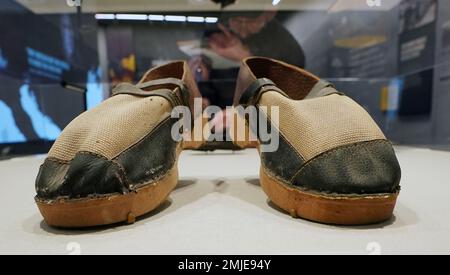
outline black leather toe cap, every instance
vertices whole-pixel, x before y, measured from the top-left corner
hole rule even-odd
[[[111,194],[116,193],[123,194],[127,193],[166,175],[176,162],[176,152],[178,143],[171,138],[171,130],[175,119],[166,119],[145,137],[112,160],[90,152],[78,152],[72,160],[67,162],[52,158],[48,158],[41,167],[36,183],[37,199],[50,200],[65,197],[72,199]]]
[[[391,144],[386,139],[355,144],[348,146],[341,147],[325,153],[315,158],[304,165],[293,179],[293,184],[299,187],[319,192],[341,194],[358,194],[362,195],[371,194],[392,193],[398,191],[401,177],[401,169]]]
[[[99,195],[115,193],[124,193],[128,191],[125,178],[121,170],[118,165],[99,156],[87,153],[78,153],[74,159],[69,163],[60,162],[53,159],[47,159],[41,167],[39,174],[36,181],[36,185],[37,197],[41,199],[56,199],[60,197],[77,198],[86,197],[90,195]]]

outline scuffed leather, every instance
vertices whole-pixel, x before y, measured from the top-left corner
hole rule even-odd
[[[149,129],[150,133],[141,140],[137,140],[129,145],[128,149],[112,160],[89,152],[78,152],[72,160],[64,161],[54,158],[48,158],[41,167],[36,182],[37,199],[48,200],[54,200],[60,198],[81,198],[119,193],[123,194],[132,191],[145,184],[149,184],[168,173],[175,163],[176,157],[177,143],[171,138],[171,130],[174,120],[167,119],[154,129]],[[177,61],[149,70],[137,85],[123,84],[117,88],[120,92],[132,94],[139,96],[160,96],[173,101],[173,106],[187,104],[193,111],[195,98],[201,97],[188,65],[186,61]],[[177,96],[167,96],[168,92]],[[156,90],[165,90],[160,94]],[[145,88],[145,92],[137,87]]]
[[[98,195],[114,193],[124,193],[128,192],[125,176],[120,169],[118,165],[113,162],[99,156],[85,152],[79,152],[76,156],[69,164],[57,163],[52,160],[46,160],[46,163],[42,166],[36,182],[36,189],[38,198],[43,199],[56,199],[60,197],[67,197],[71,199],[86,197],[92,195]],[[63,178],[62,176],[64,171],[67,171]],[[61,177],[64,180],[60,181]]]
[[[171,130],[173,125],[177,120],[170,118],[163,122],[148,136],[125,152],[120,155],[116,160],[123,168],[128,179],[133,185],[137,185],[151,181],[164,175],[174,166],[176,159],[176,149],[178,143],[174,141],[171,135]]]
[[[325,193],[348,194],[374,194],[393,193],[399,190],[399,185],[401,177],[401,169],[392,146],[387,140],[378,140],[355,144],[338,148],[325,153],[317,157],[304,165],[298,172],[292,181],[293,185],[309,190]]]
[[[333,149],[324,153],[305,163],[304,158],[289,144],[295,142],[281,135],[279,151],[271,153],[261,153],[263,167],[272,175],[286,183],[303,189],[321,193],[349,195],[355,194],[360,195],[391,193],[398,191],[401,175],[400,167],[391,144],[385,139],[354,144]],[[233,105],[250,105],[259,106],[258,95],[262,93],[265,85],[273,84],[292,100],[317,99],[334,94],[342,94],[335,89],[333,85],[299,68],[279,61],[263,58],[253,57],[243,61],[240,71]],[[306,144],[316,142],[312,139],[301,141]],[[256,81],[260,78],[266,78],[270,80]],[[294,129],[300,132],[304,129]],[[251,129],[257,132],[258,129]],[[316,118],[320,121],[320,117]]]
[[[70,167],[69,163],[62,162],[55,159],[46,159],[44,163],[41,166],[36,181],[36,185],[35,185],[38,196],[44,198],[50,197],[54,194],[57,194],[59,190],[64,182],[65,177]]]
[[[125,194],[133,190],[133,188],[143,184],[148,183],[165,175],[175,165],[177,143],[171,137],[171,128],[174,122],[174,119],[166,119],[146,137],[126,151],[114,160],[110,160],[94,154],[86,152],[79,152],[73,160],[68,163],[61,162],[53,159],[47,159],[41,167],[36,183],[37,196],[39,199],[50,200],[65,197],[70,199],[83,198],[90,196],[98,196],[116,193]]]
[[[292,147],[285,139],[282,135],[280,135],[279,146],[278,150],[274,152],[261,152],[261,156],[262,164],[264,168],[269,170],[273,174],[282,179],[288,181],[293,177],[300,167],[304,164],[304,160],[300,157]]]

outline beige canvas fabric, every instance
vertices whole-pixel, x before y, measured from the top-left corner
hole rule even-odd
[[[153,130],[156,126],[170,115],[172,107],[168,101],[161,97],[139,97],[131,95],[117,95],[107,100],[95,108],[81,115],[69,124],[55,143],[49,153],[49,157],[59,159],[65,161],[69,161],[73,159],[77,152],[84,151],[98,154],[107,158],[112,159],[134,144],[142,139]]]
[[[370,116],[364,109],[351,99],[345,96],[337,95],[332,95],[318,98],[301,100],[298,101],[287,98],[276,92],[268,92],[262,95],[259,105],[264,106],[280,106],[280,116],[278,128],[283,135],[306,161],[310,160],[316,156],[334,148],[355,143],[360,142],[382,139],[386,139],[380,128],[376,124]]]

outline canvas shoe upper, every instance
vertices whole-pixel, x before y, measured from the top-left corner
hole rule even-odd
[[[36,179],[37,200],[45,201],[66,198],[70,199],[100,196],[116,193],[126,194],[163,177],[174,167],[181,144],[171,137],[171,129],[176,120],[170,117],[173,108],[180,105],[193,106],[193,99],[201,96],[185,62],[174,62],[149,71],[137,85],[121,84],[115,87],[112,96],[95,108],[82,114],[71,122],[64,130],[51,149]]]
[[[272,122],[270,113],[266,114],[269,122],[280,134],[279,148],[274,152],[261,152],[262,167],[265,171],[288,185],[315,192],[329,194],[352,194],[359,195],[393,193],[398,192],[401,174],[400,167],[391,144],[378,126],[364,108],[348,97],[336,90],[333,85],[301,69],[282,62],[265,58],[249,58],[243,62],[240,72],[234,105],[279,107],[279,125]]]

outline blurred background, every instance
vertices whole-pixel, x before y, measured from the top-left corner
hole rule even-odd
[[[80,113],[97,105],[109,96],[111,86],[121,82],[136,82],[150,68],[174,60],[187,59],[203,96],[204,105],[216,105],[224,108],[232,103],[239,63],[242,58],[254,55],[276,58],[299,66],[335,83],[338,88],[364,106],[373,116],[391,140],[398,144],[429,147],[448,150],[450,146],[450,0],[150,0],[0,0],[0,157],[27,154],[45,153],[67,124]]]

